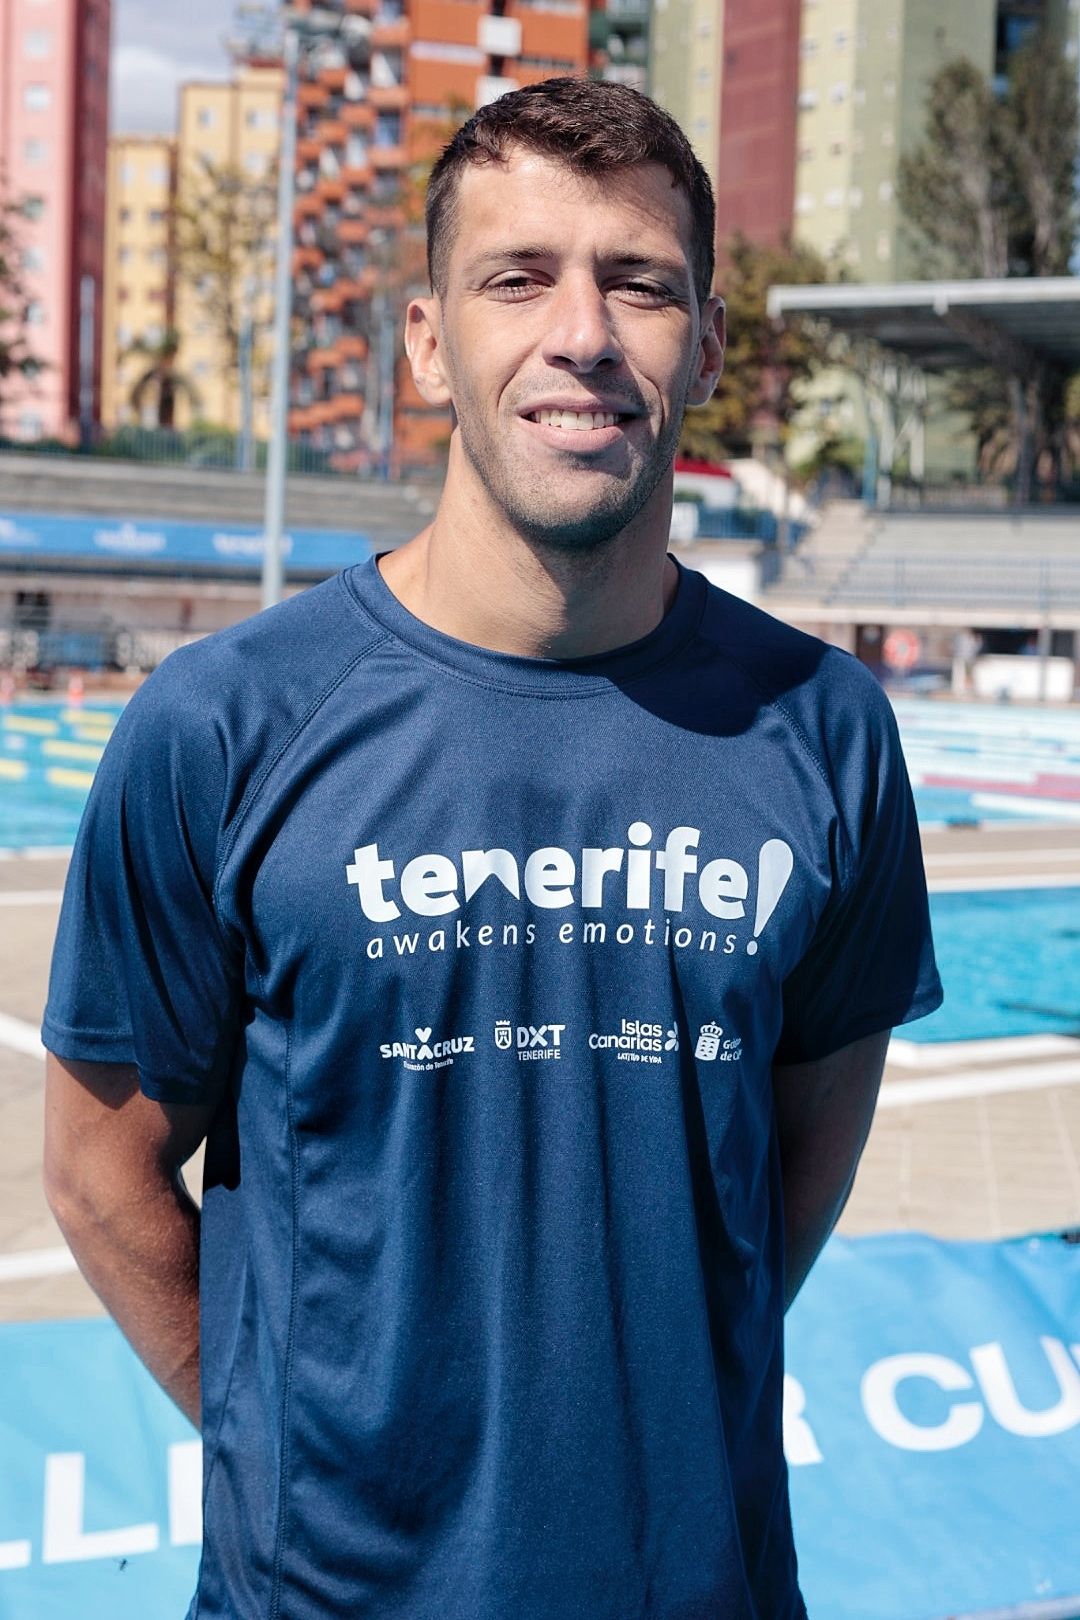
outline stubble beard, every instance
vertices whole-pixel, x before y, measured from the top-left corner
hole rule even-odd
[[[463,453],[497,508],[532,547],[562,553],[583,554],[597,551],[613,542],[637,517],[672,464],[677,448],[685,406],[685,395],[679,409],[674,412],[648,453],[639,458],[628,446],[626,475],[611,474],[583,510],[568,510],[569,502],[558,499],[558,489],[577,475],[572,452],[565,452],[566,474],[546,477],[534,468],[517,469],[500,450],[494,434],[485,426],[482,414],[463,398],[457,424]]]

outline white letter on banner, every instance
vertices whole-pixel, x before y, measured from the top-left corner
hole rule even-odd
[[[1060,1397],[1054,1405],[1034,1412],[1021,1405],[1000,1344],[995,1342],[972,1349],[971,1358],[990,1413],[1002,1428],[1015,1435],[1025,1437],[1044,1437],[1064,1432],[1080,1423],[1080,1374],[1070,1359],[1065,1345],[1055,1338],[1042,1336],[1040,1343],[1058,1382]]]
[[[156,1550],[159,1543],[158,1526],[153,1523],[138,1524],[111,1531],[86,1532],[83,1528],[85,1486],[85,1456],[81,1453],[56,1453],[46,1457],[43,1533],[43,1560],[45,1564],[113,1557],[122,1557]]]
[[[792,1467],[823,1462],[823,1458],[811,1428],[804,1415],[806,1400],[803,1387],[794,1377],[785,1374],[783,1382],[783,1439],[786,1462]]]
[[[16,1541],[0,1542],[0,1571],[10,1570],[27,1567],[31,1561],[31,1543],[27,1540],[14,1540]]]
[[[168,1449],[168,1485],[170,1541],[173,1546],[198,1545],[202,1538],[202,1442],[198,1439],[171,1444]]]
[[[979,1402],[955,1403],[945,1421],[936,1425],[914,1424],[904,1417],[896,1404],[895,1393],[898,1384],[909,1378],[926,1378],[948,1391],[972,1388],[974,1382],[964,1368],[948,1358],[930,1353],[908,1353],[885,1358],[869,1368],[862,1379],[861,1398],[868,1421],[881,1438],[901,1449],[928,1452],[956,1448],[972,1440],[981,1427],[985,1415]]]

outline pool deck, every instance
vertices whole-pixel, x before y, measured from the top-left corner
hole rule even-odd
[[[1042,1036],[1025,1040],[939,1045],[894,1042],[875,1123],[841,1229],[851,1234],[915,1228],[943,1237],[991,1238],[1080,1226],[1080,1037]],[[64,858],[0,859],[0,1126],[4,1171],[0,1186],[0,1321],[86,1315],[101,1311],[97,1301],[72,1267],[41,1190],[42,1058],[36,1039],[45,999],[49,958],[66,866]],[[923,838],[931,886],[965,888],[1024,887],[1031,884],[1080,884],[1080,827],[1009,824],[976,829],[930,829]]]

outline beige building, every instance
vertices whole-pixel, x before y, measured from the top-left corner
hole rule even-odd
[[[239,335],[248,315],[252,324],[251,372],[254,433],[266,436],[269,395],[269,325],[272,319],[277,160],[279,151],[283,73],[277,65],[244,65],[231,82],[185,84],[180,89],[177,154],[177,236],[179,249],[174,321],[180,340],[178,366],[199,393],[197,413],[186,399],[178,401],[177,426],[187,426],[194,418],[238,432],[242,419]],[[200,241],[200,256],[184,251],[185,237]]]
[[[170,239],[175,167],[175,141],[164,137],[115,136],[109,140],[107,158],[101,419],[106,429],[133,422],[157,426],[159,405],[157,390],[149,387],[140,405],[132,402],[132,389],[152,363],[152,356],[140,353],[132,346],[141,343],[150,351],[160,345],[172,323],[172,285]]]
[[[651,96],[681,124],[703,166],[714,182],[719,175],[723,56],[724,0],[655,0],[649,46],[649,84]]]

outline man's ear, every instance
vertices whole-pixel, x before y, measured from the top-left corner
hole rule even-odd
[[[415,386],[425,402],[431,405],[444,406],[453,403],[449,382],[444,366],[441,342],[441,308],[437,296],[413,299],[408,306],[405,319],[405,346]]]
[[[726,339],[726,313],[722,297],[714,296],[707,301],[702,312],[702,327],[696,372],[687,395],[688,406],[704,404],[711,397],[723,370]]]

